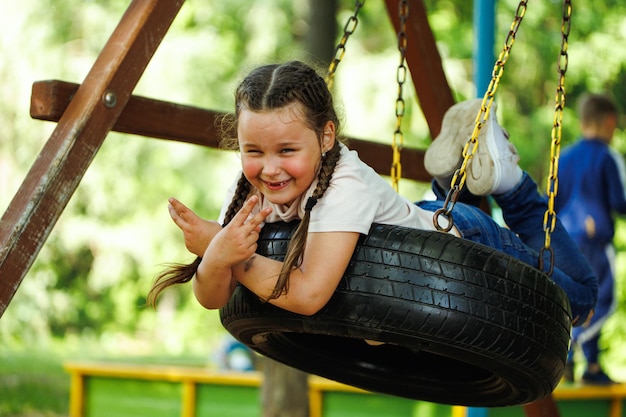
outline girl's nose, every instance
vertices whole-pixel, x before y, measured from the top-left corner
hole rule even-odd
[[[265,159],[263,167],[263,172],[265,175],[270,176],[279,174],[281,170],[281,166],[280,159],[276,157],[269,156]]]

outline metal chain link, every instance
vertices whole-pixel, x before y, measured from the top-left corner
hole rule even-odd
[[[406,30],[406,24],[409,14],[409,6],[407,0],[400,0],[398,4],[398,11],[400,24],[397,36],[398,45],[398,49],[400,53],[400,61],[397,70],[396,76],[398,88],[398,94],[395,105],[396,127],[393,135],[392,146],[393,155],[390,175],[392,181],[392,185],[397,193],[399,190],[399,181],[402,177],[401,155],[404,139],[402,128],[402,122],[405,111],[405,102],[403,96],[403,88],[407,78],[408,72],[406,65],[407,37]]]
[[[553,127],[551,133],[551,146],[549,175],[547,185],[548,206],[544,215],[543,224],[543,229],[545,233],[545,241],[544,246],[540,252],[539,263],[539,269],[544,270],[544,256],[545,252],[549,252],[550,256],[550,262],[547,273],[552,274],[554,267],[554,252],[551,246],[551,234],[555,229],[557,217],[555,209],[555,201],[558,189],[558,165],[562,132],[563,110],[565,106],[565,75],[567,71],[568,63],[568,41],[571,25],[571,19],[572,9],[571,0],[564,0],[563,5],[563,13],[561,29],[562,40],[561,41],[561,47],[558,59],[558,72],[559,76],[555,99],[555,107]]]
[[[505,41],[504,46],[497,59],[493,69],[491,81],[483,98],[480,110],[475,120],[475,125],[472,134],[465,145],[462,153],[463,157],[463,161],[459,169],[456,170],[451,181],[450,189],[444,203],[443,207],[435,212],[433,218],[433,222],[436,229],[447,232],[452,229],[453,225],[452,210],[465,183],[467,175],[466,171],[469,161],[474,155],[478,147],[478,138],[480,130],[488,118],[497,88],[503,73],[505,65],[509,57],[510,53],[515,41],[516,35],[527,9],[527,4],[528,0],[521,0],[516,11],[515,17]],[[442,217],[448,221],[445,227],[440,226],[439,219]]]
[[[350,35],[354,33],[358,24],[358,14],[365,2],[365,0],[357,0],[355,3],[355,8],[353,13],[349,18],[344,26],[343,35],[335,50],[334,57],[329,66],[327,75],[325,79],[329,89],[333,88],[334,78],[337,67],[345,55],[345,46]]]

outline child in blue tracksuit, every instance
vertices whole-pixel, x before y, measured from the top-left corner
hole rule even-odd
[[[615,252],[613,244],[615,213],[626,214],[626,175],[623,158],[609,146],[618,123],[618,113],[615,105],[606,95],[590,94],[582,98],[579,107],[579,114],[581,129],[581,138],[574,144],[563,150],[559,166],[559,188],[556,201],[557,214],[562,223],[591,265],[599,280],[599,293],[594,315],[588,324],[574,329],[572,346],[580,345],[588,364],[583,375],[583,381],[589,383],[609,384],[613,382],[598,363],[599,349],[598,344],[601,328],[615,307],[614,290],[614,268]],[[570,370],[573,369],[572,352],[570,352]],[[573,379],[573,371],[569,378]]]

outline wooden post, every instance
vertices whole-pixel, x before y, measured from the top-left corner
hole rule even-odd
[[[123,110],[133,90],[185,0],[134,0],[130,5],[57,125],[54,131],[37,158],[0,222],[0,318],[5,310],[75,190],[106,136]]]
[[[552,394],[542,399],[529,404],[523,406],[525,413],[527,417],[561,417],[555,400]]]

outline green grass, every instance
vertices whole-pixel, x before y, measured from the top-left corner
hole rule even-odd
[[[205,366],[207,358],[189,355],[184,357],[158,356],[139,356],[125,355],[120,352],[103,352],[93,348],[78,349],[81,353],[75,353],[76,347],[69,348],[62,343],[51,346],[17,347],[8,348],[0,346],[0,417],[66,417],[69,413],[70,377],[63,367],[65,361],[94,359],[100,361],[105,361],[141,364],[164,364],[186,366]]]
[[[59,417],[68,415],[70,382],[69,375],[63,370],[62,361],[59,357],[48,352],[18,351],[0,350],[0,412],[1,417]]]

